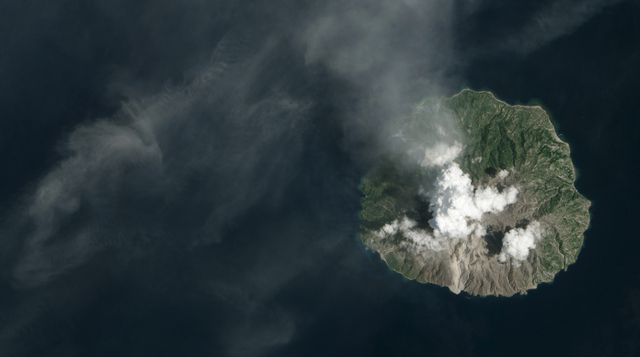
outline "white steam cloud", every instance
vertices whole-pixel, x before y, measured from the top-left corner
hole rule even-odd
[[[462,151],[462,145],[455,141],[453,145],[449,146],[444,143],[439,143],[431,147],[426,148],[424,152],[424,156],[420,164],[421,166],[426,168],[445,165],[445,163],[450,162],[456,158]]]
[[[478,235],[484,235],[485,229],[479,221],[485,213],[499,213],[508,205],[516,202],[518,191],[515,187],[506,188],[501,193],[494,187],[479,188],[474,191],[469,175],[465,174],[456,163],[450,163],[444,167],[436,181],[436,192],[432,197],[430,210],[434,213],[434,217],[429,223],[436,231],[436,235],[443,235],[450,238],[464,238],[474,232]]]
[[[482,223],[482,219],[485,214],[496,214],[502,212],[508,205],[516,202],[519,191],[514,187],[507,187],[500,192],[497,188],[491,186],[475,188],[468,174],[464,173],[456,162],[446,162],[436,180],[436,189],[432,196],[429,208],[435,217],[428,222],[433,229],[433,234],[419,227],[417,222],[405,216],[383,226],[376,234],[381,238],[400,234],[407,239],[407,243],[412,245],[419,250],[426,249],[437,251],[443,250],[452,239],[462,239],[467,238],[471,235],[482,236],[486,234],[486,229]],[[533,221],[525,228],[517,228],[509,231],[504,235],[502,251],[498,256],[498,260],[503,263],[512,258],[514,266],[519,266],[521,261],[526,260],[529,254],[529,250],[535,248],[536,242],[542,238],[544,232],[539,222]],[[503,180],[510,175],[509,171],[503,169],[496,175]]]
[[[419,249],[426,249],[437,251],[445,249],[447,243],[453,239],[467,238],[472,234],[479,236],[486,235],[486,229],[482,223],[482,215],[501,213],[508,205],[517,202],[518,189],[514,187],[507,187],[500,193],[494,186],[475,188],[472,184],[470,177],[461,170],[458,164],[451,162],[447,162],[436,179],[436,190],[431,199],[430,208],[435,217],[428,222],[430,226],[434,229],[433,234],[419,228],[417,222],[405,216],[385,225],[377,233],[380,238],[390,236],[400,233]],[[503,239],[503,248],[497,259],[501,262],[505,262],[511,257],[514,261],[514,265],[518,266],[520,261],[526,260],[530,249],[534,249],[537,241],[541,239],[544,232],[539,222],[534,221],[528,225],[526,229],[516,228],[506,233]],[[510,173],[506,170],[501,170],[497,176],[504,180]]]
[[[502,250],[498,258],[502,262],[506,262],[508,258],[513,258],[515,261],[515,265],[519,265],[519,261],[523,261],[526,260],[530,249],[535,249],[535,243],[542,238],[543,231],[539,222],[532,222],[525,229],[519,228],[514,229],[506,233],[503,239],[503,245]]]
[[[464,173],[457,163],[451,161],[461,152],[462,148],[460,144],[456,143],[452,146],[438,145],[425,150],[425,159],[420,162],[423,167],[444,166],[435,181],[436,188],[431,198],[430,209],[434,216],[428,223],[434,230],[432,234],[418,227],[418,223],[405,216],[383,226],[377,234],[381,237],[390,236],[400,233],[410,241],[419,247],[437,251],[445,248],[446,243],[455,238],[465,238],[474,233],[478,236],[486,235],[486,230],[481,221],[484,214],[495,214],[503,211],[507,205],[515,203],[517,199],[518,189],[514,187],[509,187],[500,192],[494,186],[475,188],[468,174]],[[510,173],[506,170],[501,170],[497,176],[504,180]],[[519,241],[517,251],[521,253]],[[525,258],[528,251],[525,247]]]
[[[447,240],[430,234],[424,230],[417,227],[418,223],[405,216],[401,219],[397,219],[394,221],[383,226],[379,232],[377,233],[379,237],[392,236],[398,233],[402,233],[402,235],[413,243],[419,248],[425,248],[436,251],[443,250]]]

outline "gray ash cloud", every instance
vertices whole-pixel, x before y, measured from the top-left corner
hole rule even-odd
[[[368,261],[363,249],[353,241],[357,223],[359,173],[379,143],[381,126],[427,95],[446,94],[458,86],[466,60],[483,51],[458,47],[464,22],[492,3],[389,1],[270,2],[244,1],[187,1],[3,2],[0,6],[3,52],[0,62],[2,76],[2,158],[8,179],[2,193],[3,215],[0,230],[4,300],[0,308],[5,318],[0,326],[0,355],[101,355],[119,349],[178,353],[190,347],[197,351],[236,355],[263,355],[286,348],[296,351],[322,319],[323,307],[347,292],[361,298],[365,308],[389,302],[392,293],[353,283],[353,276],[364,279]],[[528,51],[576,27],[573,19],[570,25],[540,30],[547,36],[528,47]],[[524,15],[531,22],[556,18],[552,3]],[[319,306],[292,303],[281,297],[300,293]],[[182,333],[179,326],[192,324],[195,330]],[[450,332],[468,329],[462,322]],[[501,35],[493,40],[510,43]],[[528,34],[522,29],[514,38]]]

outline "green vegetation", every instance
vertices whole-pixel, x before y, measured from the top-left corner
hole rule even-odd
[[[559,139],[547,113],[539,106],[510,105],[498,100],[489,92],[463,91],[451,98],[431,99],[420,104],[410,116],[396,120],[391,132],[401,130],[414,142],[429,139],[434,129],[434,117],[446,117],[448,123],[454,123],[455,139],[464,145],[461,153],[455,160],[476,186],[490,179],[498,171],[504,169],[513,171],[513,183],[520,190],[517,212],[509,213],[519,220],[538,221],[545,227],[545,235],[532,252],[520,275],[510,273],[515,267],[503,264],[508,284],[500,287],[501,276],[479,277],[482,288],[475,288],[473,276],[459,288],[475,293],[486,292],[507,295],[534,287],[539,283],[551,281],[556,273],[575,261],[582,245],[584,231],[588,228],[590,202],[577,192],[573,184],[576,178],[570,156],[569,145]],[[386,224],[407,215],[428,230],[428,202],[418,195],[420,188],[435,178],[440,168],[423,168],[414,160],[407,159],[407,148],[400,145],[383,158],[361,181],[362,201],[360,236],[363,242],[378,251],[392,269],[423,282],[433,282],[451,286],[446,277],[435,278],[437,274],[427,270],[442,266],[443,262],[430,262],[429,259],[447,260],[446,254],[433,258],[412,251],[400,233],[385,238],[375,233]],[[486,256],[487,261],[499,266],[494,257]],[[517,276],[528,281],[518,281],[512,276]],[[398,162],[413,162],[406,166]],[[495,287],[487,288],[488,283]]]

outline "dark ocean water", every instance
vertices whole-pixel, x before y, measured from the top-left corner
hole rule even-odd
[[[188,70],[208,58],[230,25],[246,11],[257,23],[267,11],[252,1],[240,7],[221,4],[207,14],[166,1],[85,5],[70,1],[60,5],[1,3],[6,17],[2,30],[7,51],[0,55],[0,95],[2,103],[0,200],[3,214],[0,295],[0,356],[540,356],[632,356],[640,354],[640,252],[637,137],[640,132],[640,2],[625,2],[605,8],[574,30],[525,53],[497,50],[481,52],[451,73],[446,95],[454,94],[459,88],[488,89],[509,103],[541,103],[552,115],[562,138],[570,143],[572,158],[578,171],[577,189],[591,201],[591,224],[577,262],[525,296],[480,298],[453,294],[446,288],[405,280],[357,240],[359,197],[357,182],[366,169],[366,141],[351,140],[355,135],[346,122],[359,98],[350,82],[320,65],[312,70],[292,39],[264,58],[269,67],[255,75],[249,98],[264,98],[272,87],[285,88],[295,100],[316,99],[306,112],[309,119],[294,139],[286,135],[257,163],[245,159],[246,167],[256,167],[258,181],[217,181],[217,169],[196,171],[184,189],[146,196],[144,188],[123,179],[120,188],[104,196],[118,200],[106,223],[114,237],[76,264],[56,247],[64,233],[45,245],[71,267],[35,284],[16,276],[16,267],[30,247],[24,242],[29,226],[19,226],[22,201],[68,153],[59,147],[78,124],[114,116],[124,97],[146,95],[189,80]],[[539,5],[509,4],[492,2],[468,20],[473,26],[456,32],[457,50],[491,45],[489,39],[519,27],[508,14],[534,13]],[[192,244],[188,237],[207,221],[199,216],[205,206],[228,200],[220,212],[235,210],[233,198],[249,192],[258,196],[221,227],[219,242]],[[206,118],[225,114],[225,101],[211,95],[211,105],[189,114]],[[89,209],[64,228],[71,232],[93,218]],[[227,132],[234,124],[225,122],[205,133]],[[210,188],[205,182],[224,182],[227,189]],[[269,187],[251,192],[263,180]],[[260,135],[278,135],[263,128]]]

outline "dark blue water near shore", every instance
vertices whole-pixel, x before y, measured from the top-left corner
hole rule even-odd
[[[552,284],[543,284],[525,296],[476,298],[463,294],[457,296],[442,288],[410,282],[385,271],[384,263],[372,257],[373,268],[361,284],[371,286],[362,299],[332,306],[330,314],[308,339],[309,344],[324,336],[327,348],[316,355],[329,354],[336,343],[348,354],[372,355],[533,356],[549,355],[612,356],[630,356],[640,354],[640,240],[636,221],[640,214],[638,207],[638,160],[637,137],[640,130],[640,108],[638,104],[640,76],[640,27],[637,4],[624,4],[606,10],[573,34],[562,38],[528,56],[502,56],[478,60],[468,70],[466,87],[492,90],[499,98],[511,103],[527,103],[535,98],[552,114],[559,133],[570,144],[572,158],[579,174],[576,188],[591,201],[591,225],[585,234],[585,243],[576,263],[557,275]],[[369,305],[366,296],[382,293],[374,289],[392,289],[394,296],[383,303]],[[350,329],[357,329],[360,336],[369,336],[366,343],[353,339]]]
[[[454,296],[449,299],[468,320],[473,320],[473,331],[477,333],[478,349],[485,355],[505,355],[513,353],[520,355],[633,355],[638,354],[640,291],[638,286],[640,267],[637,256],[640,251],[636,222],[638,215],[638,160],[637,137],[640,127],[640,108],[637,104],[640,67],[628,61],[640,59],[638,10],[637,5],[625,4],[607,10],[574,33],[558,40],[525,58],[511,57],[480,60],[468,71],[469,87],[476,89],[490,89],[500,98],[510,103],[526,103],[535,97],[551,112],[562,138],[570,143],[572,158],[579,174],[576,188],[591,201],[591,226],[585,234],[585,242],[576,264],[570,266],[568,271],[559,273],[552,284],[543,284],[526,296],[507,299],[495,298],[465,300]]]
[[[579,174],[576,188],[591,201],[591,226],[585,234],[585,242],[576,264],[558,275],[551,286],[543,286],[525,298],[506,302],[504,307],[488,302],[489,309],[494,308],[493,325],[496,329],[487,350],[497,354],[529,344],[531,355],[546,353],[590,355],[637,355],[640,296],[638,288],[639,268],[637,256],[640,249],[635,223],[639,213],[637,202],[638,153],[636,139],[640,123],[640,109],[637,104],[640,67],[627,62],[631,58],[640,59],[640,52],[637,41],[640,28],[637,18],[637,6],[627,4],[609,9],[573,34],[559,40],[524,59],[510,58],[482,61],[470,72],[471,86],[491,88],[501,98],[511,103],[537,97],[552,114],[563,138],[570,143],[572,158]]]
[[[323,98],[308,111],[312,121],[299,139],[305,143],[298,160],[277,167],[292,171],[285,189],[253,205],[225,227],[220,243],[199,246],[159,236],[114,244],[45,283],[26,287],[15,279],[13,268],[24,247],[4,236],[0,265],[0,356],[528,356],[632,356],[640,354],[640,244],[638,199],[640,111],[638,104],[640,76],[640,3],[624,2],[605,9],[576,30],[545,45],[529,54],[493,53],[477,57],[465,69],[463,87],[492,90],[499,98],[513,104],[538,99],[553,116],[561,137],[570,143],[572,158],[579,173],[576,188],[592,202],[590,226],[577,262],[558,274],[552,284],[543,284],[523,296],[483,298],[452,294],[447,288],[408,281],[388,268],[380,258],[356,239],[359,202],[358,182],[366,167],[352,151],[345,149],[344,109],[354,100],[350,86],[317,68],[310,74],[302,55],[284,46],[275,58],[264,59],[279,64],[264,75],[269,88],[283,72],[296,79],[287,87],[301,97]],[[201,52],[182,57],[179,49],[194,40],[189,30],[164,31],[169,43],[144,42],[141,56],[138,43],[126,43],[121,29],[90,10],[94,17],[83,30],[102,34],[102,26],[108,26],[115,39],[106,38],[93,57],[75,52],[83,38],[60,24],[63,38],[74,39],[64,54],[11,65],[45,79],[40,85],[1,86],[6,117],[2,129],[13,134],[3,138],[0,159],[10,173],[2,177],[0,200],[6,213],[63,156],[52,149],[78,124],[115,114],[120,97],[103,92],[114,76],[132,76],[144,83],[134,90],[146,93],[181,76],[182,69],[210,53],[221,36],[217,28],[210,29],[211,45],[198,44]],[[188,201],[174,216],[153,222],[173,233],[193,229],[179,215],[199,212]],[[487,26],[486,33],[460,32],[460,48],[483,42],[473,36],[489,36],[503,30]],[[167,67],[153,68],[143,58],[160,58],[176,56]],[[84,19],[87,10],[80,5],[59,16]],[[234,21],[234,13],[219,9],[221,26]],[[128,73],[104,68],[104,64],[129,66]],[[141,11],[136,5],[124,5],[131,17]],[[186,12],[185,18],[196,19],[203,15]],[[46,14],[36,18],[43,23],[50,21]],[[156,207],[140,206],[139,211],[152,211]],[[59,68],[55,76],[43,68]],[[24,56],[36,59],[39,50]],[[156,6],[140,1],[140,8]],[[257,98],[266,88],[255,88]],[[476,20],[496,23],[493,18]],[[42,119],[23,123],[24,118]],[[8,52],[5,58],[19,58]]]

